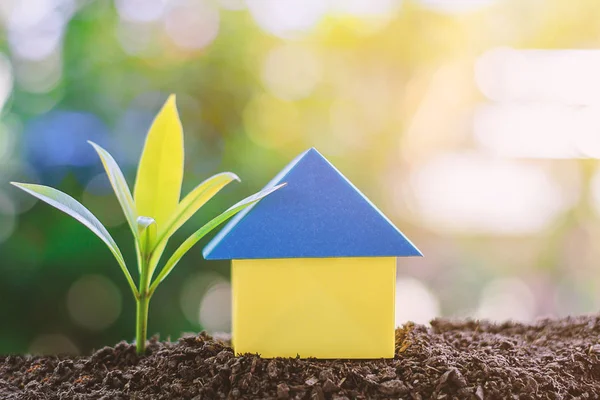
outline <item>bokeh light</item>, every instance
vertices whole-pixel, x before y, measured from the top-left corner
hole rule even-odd
[[[55,355],[59,354],[70,355],[79,355],[79,350],[72,340],[64,334],[41,334],[33,340],[28,350],[29,353],[35,355]]]
[[[195,326],[201,326],[201,322],[199,316],[199,308],[208,290],[215,285],[224,283],[228,283],[226,279],[220,275],[210,272],[198,272],[188,278],[181,289],[180,300],[180,306],[186,319]]]
[[[26,140],[26,151],[29,159],[36,169],[38,174],[43,176],[48,172],[48,168],[63,167],[86,167],[97,163],[98,158],[86,140],[91,140],[102,145],[105,140],[107,129],[104,123],[96,116],[90,113],[70,111],[51,111],[32,120],[26,125],[24,133]]]
[[[121,313],[121,304],[122,302],[120,293],[116,286],[108,279],[100,275],[85,275],[73,284],[68,292],[66,301],[69,314],[73,321],[78,325],[93,331],[97,331],[105,329],[114,323]]]
[[[419,0],[422,5],[428,8],[438,11],[450,13],[464,13],[477,11],[486,7],[497,1],[498,0]]]
[[[296,100],[304,98],[310,95],[319,81],[321,74],[321,67],[318,57],[308,48],[291,45],[286,45],[279,47],[273,48],[265,59],[263,70],[263,80],[270,91],[278,97],[284,100]]]
[[[401,278],[396,281],[395,326],[400,326],[404,324],[408,321],[421,324],[427,324],[433,319],[439,316],[440,311],[439,302],[434,293],[418,280],[413,278]]]
[[[55,89],[60,83],[62,76],[62,56],[58,53],[53,53],[42,59],[38,60],[16,60],[14,68],[16,80],[22,90],[32,93],[46,93]]]
[[[534,295],[529,287],[521,280],[517,278],[499,278],[489,283],[482,288],[480,304],[474,316],[476,318],[500,321],[510,320],[524,322],[531,321],[535,315],[536,311],[536,303]]]
[[[219,332],[231,332],[231,287],[229,283],[224,282],[215,284],[208,289],[199,307],[199,321],[206,331],[210,333]]]
[[[220,22],[219,11],[210,1],[204,0],[185,0],[177,3],[170,8],[165,18],[165,28],[168,35],[177,46],[183,49],[190,50],[202,49],[210,44],[217,37]]]
[[[124,19],[120,21],[117,31],[117,36],[123,50],[130,55],[139,56],[144,56],[146,51],[150,50],[152,39],[156,37],[156,27],[152,24],[129,21]]]
[[[13,76],[12,67],[10,61],[4,54],[0,53],[0,109],[1,111],[12,91],[13,85]]]
[[[121,18],[125,20],[136,22],[150,22],[155,21],[162,17],[166,10],[169,3],[169,0],[115,0],[115,5]]]
[[[327,9],[327,2],[319,0],[247,0],[247,5],[249,10],[259,27],[271,34],[284,38],[292,38],[301,36],[306,33],[317,24],[324,15]]]
[[[519,50],[504,47],[488,50],[476,61],[475,76],[478,86],[489,99],[496,101],[532,101],[536,102],[547,101],[578,106],[596,104],[600,103],[600,78],[597,73],[600,63],[600,50]]]
[[[477,154],[466,153],[449,155],[438,158],[416,170],[412,177],[412,186],[416,200],[416,206],[424,222],[429,224],[431,228],[459,232],[471,232],[505,234],[520,234],[538,232],[548,227],[568,205],[563,197],[560,186],[553,180],[549,172],[540,166],[497,159],[490,159]]]
[[[474,122],[474,134],[479,143],[485,148],[499,155],[512,157],[531,158],[550,158],[563,159],[591,157],[596,158],[600,157],[600,136],[598,132],[600,128],[600,107],[570,108],[550,103],[538,103],[529,105],[504,105],[484,106],[478,109]]]
[[[9,12],[7,25],[8,41],[14,54],[20,58],[32,60],[42,60],[60,49],[62,36],[63,36],[66,24],[75,10],[75,2],[71,0],[29,0],[22,2],[12,2],[12,8]]]

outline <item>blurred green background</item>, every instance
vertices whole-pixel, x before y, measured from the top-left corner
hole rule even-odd
[[[600,3],[593,0],[402,0],[0,0],[0,352],[83,352],[133,338],[135,306],[120,270],[103,243],[75,221],[8,186],[12,180],[53,185],[79,199],[107,225],[135,273],[133,244],[121,211],[88,140],[98,142],[114,155],[132,184],[147,128],[169,93],[176,93],[186,140],[185,193],[208,176],[221,171],[237,172],[243,182],[227,188],[170,241],[175,247],[203,222],[262,186],[298,153],[315,145],[408,235],[427,257],[399,260],[396,321],[426,322],[436,316],[526,320],[596,311],[600,302],[600,223],[600,171],[595,160],[600,156]],[[230,328],[229,268],[226,262],[205,262],[200,255],[204,241],[189,253],[157,291],[150,306],[149,332],[175,339],[185,332],[227,332]]]

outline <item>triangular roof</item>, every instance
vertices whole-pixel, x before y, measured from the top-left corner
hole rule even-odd
[[[286,182],[285,186],[235,216],[203,250],[205,259],[256,259],[279,258],[421,256],[420,251],[350,182],[327,160],[316,149],[312,148],[297,157],[268,184],[266,188]]]

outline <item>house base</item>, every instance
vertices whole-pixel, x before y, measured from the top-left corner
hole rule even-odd
[[[396,267],[396,257],[368,258],[308,258],[232,260],[233,319],[232,324],[233,347],[236,354],[257,353],[266,358],[280,357],[369,359],[394,357],[394,318]]]

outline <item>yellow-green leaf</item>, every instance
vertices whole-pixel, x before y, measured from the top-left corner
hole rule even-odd
[[[164,251],[168,241],[168,238],[160,243],[158,243],[152,252],[152,255],[148,267],[148,272],[150,279],[151,279],[159,263]]]
[[[154,120],[149,131],[139,165],[134,192],[134,197],[138,215],[148,216],[154,219],[158,225],[158,229],[165,224],[177,207],[179,202],[183,175],[184,153],[182,128],[176,106],[175,96],[171,95],[166,102]]]
[[[186,253],[200,240],[219,225],[247,207],[251,206],[275,191],[286,185],[285,183],[273,187],[265,189],[246,198],[237,203],[218,216],[214,218],[189,237],[172,255],[162,269],[150,287],[151,294],[156,290],[157,286],[161,283],[177,264]]]
[[[135,237],[138,238],[137,215],[135,205],[129,188],[122,172],[113,157],[104,149],[98,145],[90,141],[87,142],[94,147],[100,158],[104,167],[112,187],[122,208],[127,221]]]
[[[204,181],[193,190],[183,199],[169,219],[166,224],[159,229],[159,236],[157,242],[158,245],[167,240],[190,218],[205,204],[223,188],[228,184],[235,180],[240,181],[238,176],[230,172],[226,172],[215,175]]]

